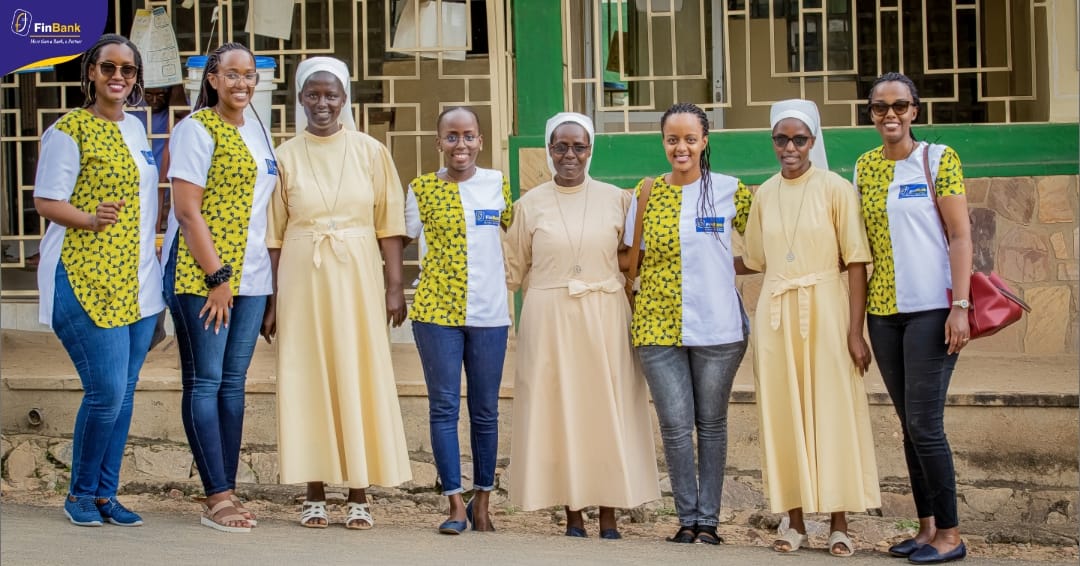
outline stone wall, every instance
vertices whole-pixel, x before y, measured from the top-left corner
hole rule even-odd
[[[973,341],[967,350],[1040,354],[1077,353],[1080,336],[1080,319],[1078,313],[1080,266],[1080,230],[1077,226],[1078,210],[1078,175],[1040,177],[976,178],[966,180],[974,248],[974,269],[985,272],[996,271],[1033,309],[1017,323],[992,336]],[[750,310],[756,305],[761,285],[760,276],[739,277],[738,285]]]

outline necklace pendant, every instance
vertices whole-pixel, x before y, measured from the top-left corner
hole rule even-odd
[[[793,252],[789,251],[786,256],[787,263],[788,262],[793,262],[795,259],[795,255]]]
[[[572,270],[575,275],[579,275],[582,271],[582,269],[580,265],[574,265]]]
[[[331,219],[328,223],[328,228],[332,231],[336,229],[336,224],[335,220]]]

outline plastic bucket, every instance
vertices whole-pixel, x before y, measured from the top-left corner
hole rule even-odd
[[[249,109],[256,112],[264,125],[268,128],[272,128],[272,114],[271,109],[272,95],[277,86],[273,81],[277,64],[273,57],[255,57],[256,69],[260,76],[259,83],[255,86],[255,90]],[[202,79],[207,60],[207,56],[192,56],[186,60],[187,76],[185,83],[185,89],[187,93],[189,104],[193,104],[198,97]]]

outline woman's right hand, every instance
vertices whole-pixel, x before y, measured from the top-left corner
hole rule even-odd
[[[199,313],[199,319],[205,317],[204,330],[209,329],[213,321],[215,335],[219,332],[222,325],[227,329],[229,324],[230,310],[233,304],[233,298],[229,282],[227,281],[211,290],[208,294],[206,302]]]
[[[260,335],[265,339],[268,344],[272,344],[272,340],[276,334],[276,296],[269,296],[264,314]]]
[[[860,375],[864,375],[868,369],[872,359],[871,351],[862,334],[849,333],[848,340],[848,344],[849,354]]]
[[[125,199],[118,201],[104,201],[98,204],[96,208],[95,213],[91,215],[89,228],[91,231],[98,232],[104,231],[109,225],[115,224],[118,220],[119,213],[125,204]]]

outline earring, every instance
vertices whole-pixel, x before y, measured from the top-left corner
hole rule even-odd
[[[145,91],[142,84],[136,83],[133,88],[132,93],[129,95],[128,100],[130,106],[141,106],[145,101],[144,97]]]

